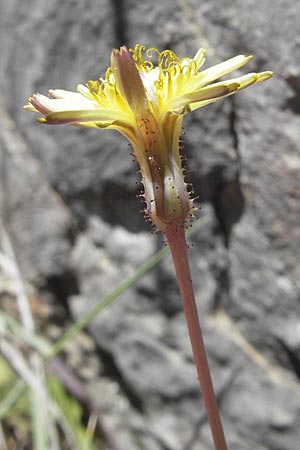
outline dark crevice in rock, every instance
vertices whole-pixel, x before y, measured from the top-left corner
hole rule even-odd
[[[290,109],[296,114],[300,114],[300,73],[292,72],[294,73],[290,73],[287,77],[286,80],[288,84],[292,90],[293,94],[286,102],[286,103],[285,107]]]
[[[212,311],[217,311],[221,306],[224,307],[224,305],[228,303],[228,301],[230,294],[231,287],[230,268],[230,262],[228,257],[225,262],[224,258],[220,264],[219,259],[216,263],[214,267],[212,267],[212,271],[214,275],[216,282],[216,290],[214,295],[212,307]]]
[[[239,221],[244,211],[245,202],[239,179],[241,170],[241,158],[239,150],[239,139],[236,124],[237,115],[234,101],[231,98],[231,110],[229,114],[229,129],[232,140],[232,147],[235,153],[235,159],[232,163],[232,167],[228,170],[224,166],[219,173],[219,184],[212,198],[212,202],[218,222],[220,232],[223,236],[225,246],[228,248],[233,225]]]
[[[297,378],[300,379],[300,357],[298,352],[297,351],[293,351],[282,339],[278,339],[278,341],[284,351],[291,368],[294,372]]]
[[[177,285],[174,281],[174,277],[169,276],[163,269],[155,271],[156,277],[157,292],[158,294],[155,300],[158,302],[160,311],[167,317],[171,318],[175,316],[182,311],[182,306],[178,300],[178,291]]]
[[[231,109],[229,115],[229,129],[233,144],[233,149],[235,153],[236,157],[236,162],[238,173],[242,172],[241,171],[241,157],[239,149],[239,138],[237,128],[237,119],[236,106],[233,98],[229,98],[231,99],[228,99],[231,106]]]
[[[69,308],[69,297],[79,294],[79,290],[78,281],[76,275],[71,271],[66,271],[58,275],[54,275],[48,278],[43,286],[40,287],[41,291],[47,292],[51,294],[55,297],[55,301],[66,310],[69,317],[72,317]]]
[[[112,4],[114,19],[115,40],[116,46],[120,47],[121,46],[127,44],[126,21],[126,16],[125,12],[124,1],[122,0],[112,0]]]
[[[69,196],[64,198],[77,222],[80,230],[85,231],[88,225],[88,218],[93,215],[101,217],[101,219],[113,226],[121,226],[131,232],[150,231],[150,226],[145,221],[142,213],[138,213],[144,206],[136,196],[139,195],[139,190],[134,191],[114,182],[106,182],[103,187],[102,192],[97,192],[90,190],[82,191],[73,197]]]
[[[132,232],[149,231],[149,225],[144,221],[143,213],[138,211],[143,209],[145,206],[144,202],[141,202],[139,197],[135,197],[140,194],[139,189],[133,191],[130,189],[124,189],[124,185],[117,185],[113,183],[106,183],[102,194],[101,217],[106,221],[113,225],[120,225]]]
[[[197,385],[194,386],[187,390],[182,390],[176,394],[174,393],[168,395],[167,393],[160,393],[160,399],[161,399],[163,403],[170,405],[178,405],[182,400],[182,398],[193,401],[198,395],[199,394],[199,390]],[[199,395],[199,400],[201,403],[201,398]]]
[[[67,228],[65,235],[66,238],[70,244],[70,247],[73,248],[76,243],[76,240],[82,231],[80,227],[78,222],[75,219],[73,215],[72,217],[72,222],[69,228]]]
[[[217,190],[212,200],[212,203],[218,223],[219,230],[224,240],[224,244],[228,249],[230,240],[232,228],[240,219],[243,213],[244,207],[244,198],[239,181],[238,178],[231,181],[221,181]]]
[[[224,246],[228,249],[230,245],[230,239],[233,226],[240,221],[243,214],[245,206],[245,201],[240,182],[240,176],[242,164],[239,146],[239,137],[237,129],[237,118],[236,107],[233,99],[230,99],[231,109],[229,115],[229,130],[232,141],[232,145],[235,155],[235,159],[232,163],[232,168],[226,174],[226,167],[224,167],[218,172],[219,179],[219,183],[212,198],[212,204],[214,208],[216,218],[218,222],[218,230],[223,238]],[[231,285],[230,268],[230,262],[227,251],[223,258],[218,258],[212,270],[214,274],[217,286],[212,307],[212,310],[216,310],[226,303],[227,303],[230,296]]]
[[[115,381],[123,392],[123,394],[130,403],[133,408],[139,412],[143,414],[144,412],[144,407],[142,399],[138,396],[136,392],[131,388],[124,378],[121,371],[118,367],[111,353],[103,348],[98,346],[97,347],[97,352],[100,359],[103,363],[104,367],[104,371],[102,375],[103,376]]]

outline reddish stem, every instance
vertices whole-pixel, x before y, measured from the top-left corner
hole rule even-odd
[[[197,310],[190,272],[185,233],[184,227],[172,225],[167,228],[165,232],[173,259],[176,271],[178,285],[182,299],[184,312],[190,337],[194,360],[196,367],[200,386],[214,443],[215,450],[227,450],[227,446],[219,412],[214,391],[209,368]]]

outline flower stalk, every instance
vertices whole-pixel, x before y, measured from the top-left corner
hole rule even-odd
[[[166,236],[172,256],[176,272],[177,280],[181,296],[186,321],[193,353],[194,362],[197,370],[198,378],[206,411],[214,443],[215,450],[227,450],[227,446],[220,416],[214,391],[205,349],[193,288],[190,270],[184,226],[170,226],[165,231]]]

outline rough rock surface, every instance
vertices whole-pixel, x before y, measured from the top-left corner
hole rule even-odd
[[[297,19],[300,14],[300,4],[292,0],[203,1],[185,0],[157,2],[90,0],[49,1],[43,0],[0,0],[0,77],[1,101],[0,152],[1,212],[12,238],[21,269],[26,279],[39,289],[44,301],[63,302],[75,317],[129,275],[160,247],[161,239],[149,234],[139,210],[136,168],[132,163],[126,141],[114,133],[55,127],[44,127],[34,122],[34,117],[20,108],[34,91],[46,92],[48,88],[74,89],[77,83],[101,76],[109,63],[110,47],[138,42],[161,48],[170,47],[181,55],[192,55],[200,45],[208,49],[208,65],[241,53],[255,53],[255,59],[249,65],[248,70],[275,70],[275,79],[192,114],[185,122],[185,151],[189,158],[189,168],[196,193],[213,220],[189,240],[195,244],[190,253],[193,276],[213,376],[230,450],[294,450],[299,448],[300,434],[300,305],[299,232],[300,200],[300,42]],[[100,414],[122,449],[141,450],[210,450],[212,446],[198,387],[171,261],[167,257],[158,269],[149,273],[92,323],[90,331],[97,345],[101,366],[99,378],[89,382],[88,391],[97,401]]]

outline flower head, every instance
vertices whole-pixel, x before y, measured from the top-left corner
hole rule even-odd
[[[146,205],[146,212],[158,230],[164,231],[170,225],[182,226],[193,212],[192,201],[186,187],[184,179],[179,151],[183,117],[186,113],[233,94],[252,84],[266,80],[272,76],[272,72],[251,73],[231,80],[215,82],[225,75],[245,65],[253,57],[240,55],[202,71],[199,71],[205,60],[205,49],[200,49],[193,58],[180,58],[169,50],[159,51],[153,48],[147,49],[143,46],[137,44],[132,51],[123,46],[120,50],[113,50],[111,57],[111,66],[107,70],[104,78],[77,86],[77,93],[58,89],[49,91],[49,97],[35,93],[24,109],[43,114],[36,120],[48,124],[72,124],[77,126],[116,129],[128,139],[132,146],[141,169]]]

